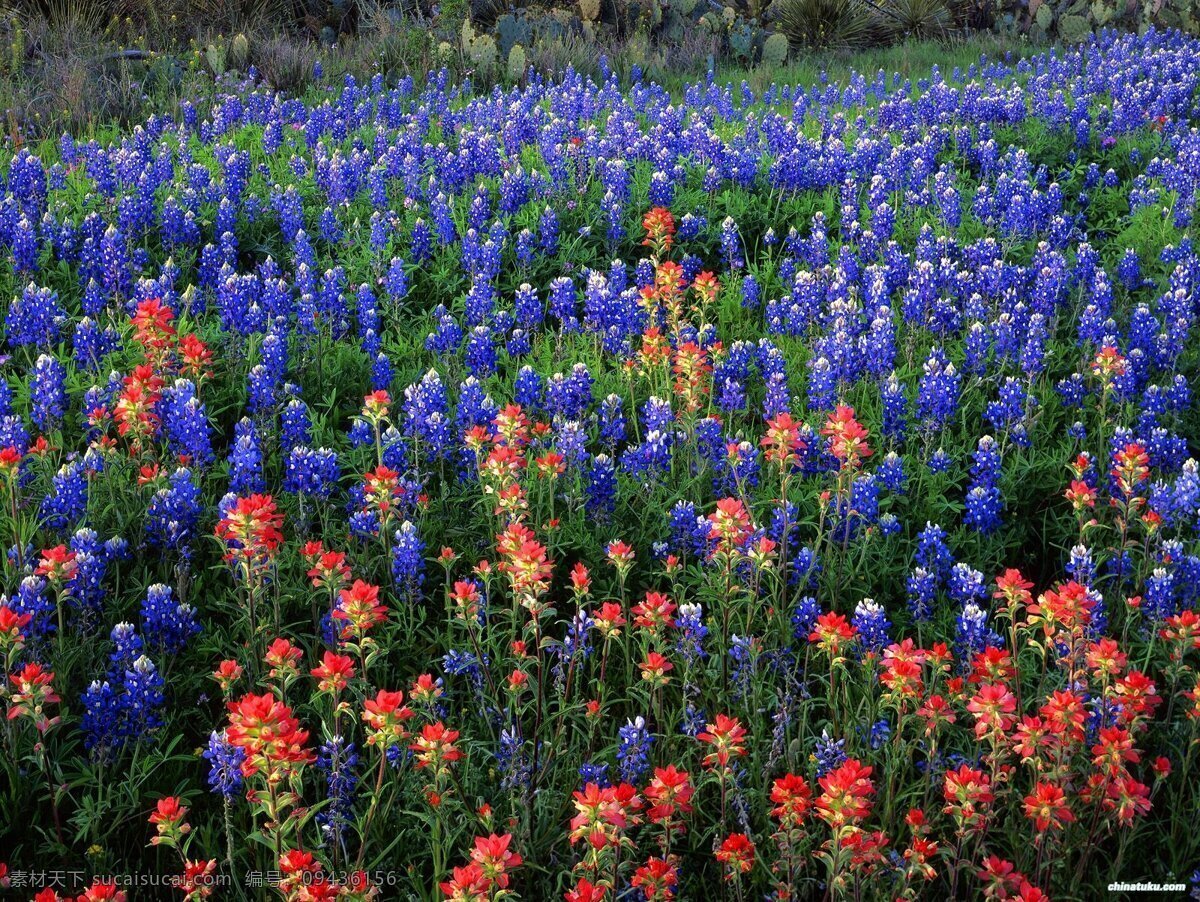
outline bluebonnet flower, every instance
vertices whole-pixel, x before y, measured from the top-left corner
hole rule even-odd
[[[495,754],[501,775],[501,786],[510,791],[526,789],[532,777],[532,766],[525,749],[525,744],[516,726],[507,726],[501,730],[498,746]]]
[[[59,424],[67,409],[66,382],[66,368],[55,358],[43,353],[37,360],[30,378],[30,391],[32,403],[31,418],[36,425],[44,431],[51,431]]]
[[[649,752],[655,738],[648,732],[643,716],[638,716],[619,729],[618,734],[620,742],[617,753],[618,765],[622,781],[630,783],[639,784],[649,769]]]
[[[80,727],[84,735],[84,746],[96,759],[105,760],[119,743],[116,728],[120,717],[117,696],[109,682],[95,679],[89,686],[82,697],[83,709]]]
[[[1000,453],[992,436],[985,436],[980,439],[973,457],[971,471],[971,481],[966,494],[964,521],[974,530],[985,534],[995,531],[1001,525],[1002,497],[997,481],[1000,475]]]
[[[919,382],[917,401],[917,415],[926,430],[935,431],[944,428],[957,411],[961,380],[953,364],[947,360],[945,353],[939,348],[934,348],[924,366],[924,373]]]
[[[7,340],[13,347],[34,346],[46,351],[58,343],[69,317],[59,301],[57,293],[48,288],[40,288],[31,283],[25,287],[19,298],[14,298],[9,306],[5,316],[5,329]]]
[[[198,466],[206,466],[214,459],[209,432],[209,424],[205,404],[200,401],[193,383],[187,380],[181,379],[164,392],[159,407],[163,431],[166,435],[169,447],[176,456]]]
[[[587,507],[592,516],[599,518],[610,516],[616,508],[617,474],[615,464],[607,454],[598,454],[592,458],[587,478]]]
[[[162,584],[156,584],[149,587],[141,605],[141,615],[142,631],[147,641],[160,655],[167,652],[174,654],[180,652],[186,645],[189,639],[202,630],[193,606],[176,601],[172,588]]]
[[[478,689],[482,687],[483,677],[479,661],[472,653],[458,650],[452,650],[443,656],[443,667],[448,675],[465,675],[470,679],[474,687]]]
[[[17,615],[28,615],[32,618],[26,629],[27,636],[40,637],[56,631],[56,608],[55,603],[49,592],[46,580],[38,575],[27,575],[21,581],[15,593],[11,596],[0,596],[0,604],[7,606]],[[32,549],[29,549],[25,559],[33,559]]]
[[[265,482],[262,469],[263,458],[254,424],[250,419],[244,418],[235,425],[235,440],[228,456],[230,475],[229,491],[238,495],[246,495],[265,491]]]
[[[987,596],[988,591],[982,572],[970,567],[966,563],[959,562],[952,566],[947,581],[947,588],[951,598],[960,604],[965,604],[971,601],[983,599]]]
[[[805,596],[798,600],[791,616],[794,637],[802,643],[807,643],[818,619],[822,613],[820,606],[814,598]]]
[[[104,605],[105,591],[103,584],[110,557],[109,552],[94,530],[85,528],[77,531],[70,541],[70,549],[75,555],[75,571],[68,584],[71,602],[79,618],[79,626],[86,631],[94,626]]]
[[[676,624],[679,634],[675,645],[687,663],[694,664],[704,660],[708,654],[704,648],[704,641],[710,632],[703,622],[703,607],[697,603],[680,604],[676,620]]]
[[[611,781],[608,775],[608,763],[586,762],[579,766],[578,772],[581,784],[585,785],[591,783],[601,788],[611,786]]]
[[[211,790],[229,799],[240,794],[244,780],[241,767],[246,755],[245,749],[231,744],[224,733],[214,731],[210,735],[208,744],[202,755],[210,764],[207,780]]]
[[[964,666],[969,666],[972,656],[988,647],[1002,648],[1003,644],[1002,638],[988,626],[988,613],[972,601],[965,604],[956,619],[954,646],[960,661],[964,662]]]
[[[359,759],[354,743],[348,742],[339,734],[326,740],[318,749],[315,766],[325,777],[327,805],[317,814],[317,821],[324,844],[339,847],[344,843],[346,831],[354,817],[354,804],[358,778],[356,771]]]
[[[932,619],[935,596],[937,591],[938,581],[937,575],[923,567],[919,566],[913,569],[906,582],[908,608],[914,620],[918,622],[927,622]]]
[[[149,543],[154,547],[177,552],[186,557],[190,555],[190,546],[202,508],[200,501],[200,491],[190,470],[180,467],[169,477],[168,486],[155,492],[147,510],[145,526]]]
[[[325,448],[312,449],[302,446],[295,446],[290,451],[285,465],[284,490],[291,493],[304,495],[311,498],[322,499],[328,498],[336,487],[340,474],[337,453]]]
[[[52,492],[41,501],[41,515],[50,529],[62,531],[80,521],[86,512],[89,489],[87,472],[81,460],[64,465],[52,479]]]
[[[857,639],[865,650],[878,653],[890,642],[889,631],[891,623],[883,607],[873,599],[865,598],[856,605],[851,622],[857,631]]]
[[[821,736],[817,739],[813,757],[816,764],[816,773],[818,778],[825,775],[845,763],[847,756],[845,752],[845,739],[834,739],[829,735],[827,730],[822,730]]]
[[[415,524],[406,520],[395,533],[392,551],[392,574],[398,589],[409,602],[420,599],[420,591],[425,579],[424,542],[420,539]]]
[[[518,372],[513,385],[514,401],[528,412],[536,412],[541,406],[543,391],[542,377],[531,366],[523,366]]]

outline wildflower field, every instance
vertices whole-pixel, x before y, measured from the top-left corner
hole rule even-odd
[[[1193,886],[1199,877],[1200,470],[1197,466],[1200,256],[1192,238],[1200,179],[1200,39],[1154,30],[908,80],[882,72],[826,83],[752,88],[702,79],[675,93],[639,79],[527,78],[524,88],[450,84],[450,78],[333,83],[291,100],[250,79],[217,99],[108,137],[20,148],[0,168],[0,296],[5,298],[0,389],[0,653],[7,673],[0,695],[0,894],[21,899],[357,899],[486,900],[1099,899],[1114,880]]]

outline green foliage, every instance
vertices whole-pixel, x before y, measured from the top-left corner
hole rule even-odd
[[[903,38],[936,39],[945,37],[953,26],[953,14],[946,0],[890,0],[882,9],[883,25],[897,36]]]
[[[867,46],[875,35],[871,11],[859,0],[778,0],[780,28],[794,47],[854,49]]]
[[[1193,31],[1200,25],[1200,0],[1083,0],[1069,0],[1060,4],[1046,0],[1027,0],[1027,2],[1010,2],[1006,3],[1007,17],[1015,27],[1039,38],[1057,38],[1066,43],[1085,42],[1098,29],[1113,27],[1139,31],[1149,27],[1172,28]]]

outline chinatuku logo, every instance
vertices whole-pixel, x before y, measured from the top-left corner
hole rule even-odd
[[[1109,892],[1182,892],[1188,890],[1188,885],[1184,883],[1131,882],[1113,882],[1108,885]]]

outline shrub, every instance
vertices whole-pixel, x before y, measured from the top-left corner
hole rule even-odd
[[[954,26],[954,17],[951,9],[946,0],[888,0],[882,11],[884,26],[894,35],[901,38],[938,39],[945,37]]]
[[[846,49],[866,46],[874,40],[877,31],[871,10],[859,0],[779,0],[779,27],[793,46]]]

